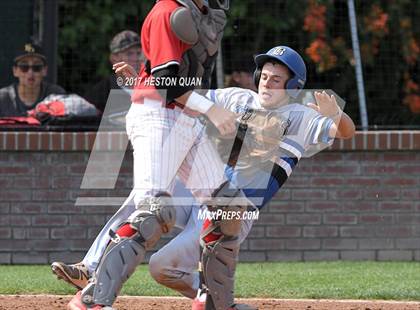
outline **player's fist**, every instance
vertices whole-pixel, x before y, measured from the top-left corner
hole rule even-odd
[[[232,112],[214,104],[206,113],[206,115],[209,119],[219,131],[221,135],[225,136],[230,135],[236,132],[236,123],[237,115]]]
[[[116,75],[121,75],[127,78],[135,78],[137,77],[137,73],[133,67],[125,62],[118,62],[113,65],[113,69]]]

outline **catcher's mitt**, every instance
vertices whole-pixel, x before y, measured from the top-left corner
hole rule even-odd
[[[290,122],[278,112],[274,111],[255,109],[248,109],[245,113],[238,118],[238,121],[242,130],[246,129],[246,133],[244,139],[244,143],[247,147],[251,156],[255,156],[264,157],[270,154],[278,148],[279,142],[286,132]]]

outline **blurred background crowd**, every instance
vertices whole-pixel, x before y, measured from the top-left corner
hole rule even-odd
[[[76,94],[87,101],[83,111],[88,111],[87,104],[95,105],[99,115],[104,109],[110,89],[118,88],[111,70],[113,63],[123,60],[139,66],[142,60],[140,43],[137,36],[141,28],[142,21],[153,4],[151,0],[127,0],[119,2],[110,0],[20,0],[0,2],[0,25],[3,30],[0,34],[0,116],[11,116],[5,112],[6,100],[9,106],[15,92],[19,101],[15,105],[23,105],[18,112],[34,110],[36,105],[52,93]],[[346,111],[360,128],[361,124],[360,95],[355,69],[356,65],[349,14],[349,1],[339,0],[243,0],[232,1],[225,33],[212,87],[238,86],[252,89],[253,55],[264,52],[274,45],[288,45],[301,53],[308,67],[307,89],[332,89],[346,101]],[[369,1],[355,0],[355,19],[357,23],[357,38],[359,42],[368,129],[420,129],[420,1],[403,0]],[[32,59],[25,57],[29,43],[39,56]]]

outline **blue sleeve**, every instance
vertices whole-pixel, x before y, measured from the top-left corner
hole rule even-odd
[[[324,143],[331,143],[334,139],[334,138],[329,136],[329,134],[331,127],[334,123],[332,119],[328,119],[326,122],[326,123],[321,134],[320,141]]]
[[[259,200],[260,202],[263,197],[262,202],[258,203],[254,203],[258,209],[260,209],[270,202],[272,198],[273,198],[280,188],[281,187],[275,177],[271,176],[268,184],[267,188],[263,189],[259,189],[247,188],[243,189],[243,191],[247,198],[250,198],[251,201],[257,201],[251,198],[260,198]]]
[[[245,180],[242,176],[240,170],[232,169],[232,167],[228,167],[225,171],[226,176],[229,180],[243,191],[247,198],[251,200],[257,208],[261,209],[263,207],[272,199],[289,177],[284,169],[276,164],[275,163],[273,169],[270,175],[264,171],[254,174],[252,178]]]

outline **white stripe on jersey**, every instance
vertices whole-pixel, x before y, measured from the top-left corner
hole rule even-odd
[[[290,176],[292,172],[292,168],[290,164],[291,163],[289,163],[281,158],[276,158],[275,162],[282,168],[284,169],[288,177],[289,176]]]
[[[319,143],[320,139],[319,139],[323,125],[327,118],[323,117],[318,120],[318,118],[313,121],[318,123],[316,124],[317,128],[314,135],[312,139],[312,144],[316,144]]]
[[[152,69],[151,70],[152,75],[155,72],[159,70],[167,67],[171,65],[178,65],[179,67],[179,62],[175,61],[170,61],[166,63],[155,67]]]
[[[283,141],[280,141],[279,146],[283,149],[288,151],[294,155],[295,155],[297,159],[300,159],[302,157],[302,153],[295,147],[290,144]]]

